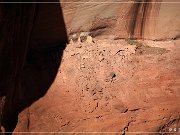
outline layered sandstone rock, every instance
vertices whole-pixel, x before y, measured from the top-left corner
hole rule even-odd
[[[91,36],[96,37],[103,37],[116,39],[121,38],[129,38],[127,37],[158,40],[162,40],[178,38],[180,34],[180,9],[179,11],[180,5],[177,0],[173,1],[177,3],[171,3],[172,1],[168,0],[142,0],[139,4],[137,0],[101,0],[101,2],[97,2],[97,0],[83,0],[85,1],[77,0],[72,1],[69,3],[63,3],[68,1],[64,0],[61,0],[63,9],[64,16],[69,35],[71,36],[76,32],[78,39],[78,34],[85,32],[89,32]]]

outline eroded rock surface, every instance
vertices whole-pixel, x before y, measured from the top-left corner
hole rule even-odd
[[[132,38],[140,38],[158,40],[162,40],[179,38],[180,32],[180,9],[179,11],[180,5],[179,0],[173,0],[175,1],[167,0],[140,0],[142,1],[134,0],[102,0],[97,2],[97,0],[73,0],[69,3],[62,3],[68,1],[64,0],[61,0],[62,4],[62,7],[66,24],[70,37],[77,38],[79,37],[79,35],[89,34],[94,37],[104,38],[119,39],[131,37]]]
[[[121,132],[118,134],[124,134],[128,132],[160,132],[169,131],[170,128],[180,128],[180,109],[179,102],[180,94],[179,90],[180,86],[180,70],[180,62],[179,58],[180,46],[180,40],[168,41],[160,41],[156,42],[152,41],[137,41],[130,45],[128,41],[122,40],[94,40],[94,43],[83,42],[83,43],[76,42],[68,45],[64,52],[63,60],[55,81],[45,96],[24,111],[19,116],[19,121],[15,131],[48,132]]]

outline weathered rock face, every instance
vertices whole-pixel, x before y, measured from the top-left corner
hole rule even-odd
[[[180,66],[179,58],[180,44],[180,40],[166,41],[147,41],[136,43],[129,45],[125,40],[95,40],[94,43],[85,42],[83,43],[77,42],[69,44],[65,50],[60,69],[54,82],[46,95],[22,112],[19,116],[19,120],[15,131],[44,132],[71,132],[75,134],[86,132],[99,132],[95,134],[101,135],[101,132],[115,132],[111,135],[121,134],[125,134],[129,132],[135,132],[135,134],[142,132],[147,135],[151,132],[157,132],[153,134],[161,134],[158,132],[172,132],[176,128],[179,133],[180,119],[180,107],[178,103],[180,96],[179,86]]]
[[[143,0],[140,2],[150,2],[148,3],[133,3],[133,1],[127,0],[122,2],[121,0],[113,0],[109,1],[103,0],[99,3],[94,0],[86,0],[85,2],[80,0],[75,0],[71,3],[62,3],[65,20],[69,35],[74,35],[74,37],[79,36],[78,34],[88,33],[94,37],[101,36],[115,39],[122,38],[126,38],[130,37],[135,38],[154,39],[161,40],[170,39],[179,37],[180,33],[180,12],[179,7],[180,9],[180,4],[178,3],[173,4],[167,2],[172,2],[167,0]],[[65,0],[62,0],[62,2],[65,2]],[[173,2],[179,2],[177,0]],[[159,3],[152,3],[157,2]]]
[[[125,40],[98,40],[88,37],[85,43],[79,38],[78,43],[72,42],[68,46],[65,51],[61,67],[59,68],[66,40],[66,33],[61,12],[59,12],[59,5],[54,5],[43,4],[37,7],[31,13],[32,8],[23,8],[25,12],[19,6],[20,15],[14,16],[13,21],[3,22],[8,29],[6,32],[13,31],[11,37],[14,42],[8,43],[9,38],[3,37],[1,41],[0,56],[1,54],[0,69],[1,80],[0,88],[1,96],[6,96],[5,107],[2,123],[6,127],[6,131],[12,131],[16,125],[18,113],[26,107],[29,107],[19,115],[19,122],[14,131],[67,131],[78,132],[87,131],[110,132],[114,131],[124,134],[128,131],[147,131],[152,132],[169,131],[169,128],[179,128],[179,107],[177,103],[179,98],[179,44],[179,40],[168,42],[151,42],[146,44],[146,42],[136,44],[133,39],[130,46]],[[123,38],[164,39],[178,38],[179,34],[179,4],[168,5],[165,0],[160,3],[113,3],[93,2],[93,0],[88,0],[92,3],[62,3],[63,11],[68,32],[70,38],[86,37],[87,36],[108,38],[115,39]],[[27,17],[24,13],[32,14],[30,21],[23,19]],[[63,46],[55,46],[61,42]],[[154,2],[152,1],[142,0],[145,2]],[[10,58],[10,64],[7,58],[6,57]],[[3,66],[4,62],[7,66]],[[79,0],[73,1],[80,2]],[[11,25],[12,22],[16,22]],[[26,29],[26,27],[32,30]]]

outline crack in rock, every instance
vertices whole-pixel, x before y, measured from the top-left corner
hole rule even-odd
[[[60,126],[63,127],[68,126],[70,122],[69,120],[68,122]]]
[[[129,127],[132,122],[136,122],[133,120],[131,121],[129,121],[127,125],[123,128],[123,134],[121,135],[126,135],[127,130],[128,132]]]
[[[88,113],[93,113],[98,107],[98,101],[97,104],[94,109],[90,112]]]
[[[29,107],[27,110],[27,129],[29,133],[30,130],[30,116]]]

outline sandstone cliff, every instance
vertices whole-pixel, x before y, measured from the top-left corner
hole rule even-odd
[[[5,10],[0,11],[0,17],[4,19],[0,19],[3,27],[0,32],[4,37],[0,40],[0,56],[1,54],[0,69],[1,80],[0,87],[0,95],[6,97],[6,99],[2,98],[1,109],[0,124],[5,127],[5,131],[11,131],[16,127],[13,133],[22,131],[29,132],[49,132],[53,134],[56,132],[67,133],[72,132],[75,134],[98,132],[95,134],[107,133],[120,134],[124,135],[129,132],[149,134],[152,133],[158,134],[162,132],[179,132],[180,122],[180,108],[178,103],[180,96],[179,90],[180,64],[179,56],[180,48],[180,42],[179,38],[180,28],[180,18],[179,4],[177,0],[172,2],[165,0],[144,0],[140,1],[104,0],[100,2],[93,0],[73,0],[70,2],[63,0],[61,2],[63,13],[59,10],[59,3],[53,5],[43,4],[32,4],[32,8],[28,8],[23,5],[19,6],[13,6],[15,10],[10,10],[3,5]],[[65,46],[67,40],[66,31],[62,14],[64,17],[69,38],[71,42]],[[19,112],[18,124],[16,125]],[[162,41],[151,41],[153,40],[164,40]],[[129,40],[129,38],[139,40]],[[74,42],[76,38],[79,42]],[[6,21],[6,15],[9,17]]]
[[[179,7],[180,9],[180,3],[170,3],[173,1],[167,0],[143,0],[139,3],[138,0],[101,0],[101,2],[97,2],[97,0],[72,0],[72,3],[63,3],[68,1],[64,0],[61,0],[63,9],[64,16],[69,35],[78,34],[73,37],[79,36],[77,35],[83,32],[88,33],[94,37],[98,37],[101,36],[114,39],[131,37],[132,38],[138,38],[158,40],[162,40],[178,38],[180,34],[180,12]],[[178,0],[174,0],[173,2],[178,2]]]

